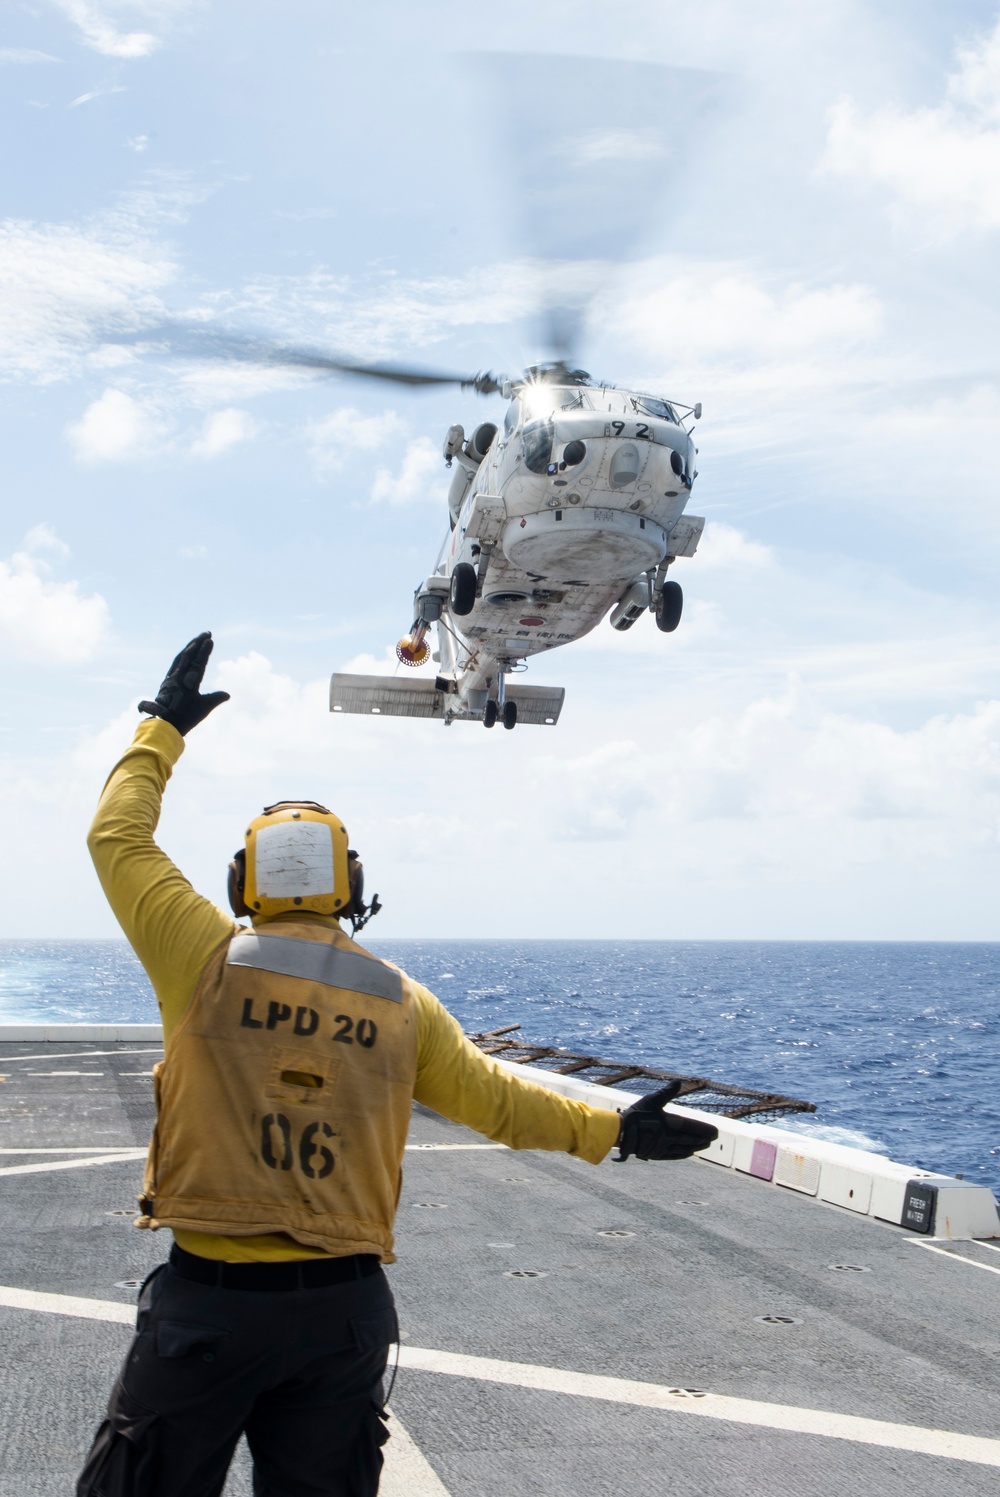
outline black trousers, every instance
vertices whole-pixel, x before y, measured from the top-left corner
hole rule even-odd
[[[369,1277],[323,1287],[268,1291],[222,1288],[189,1281],[164,1264],[149,1275],[140,1294],[136,1333],[77,1488],[77,1497],[219,1497],[238,1439],[245,1432],[254,1462],[254,1497],[375,1497],[382,1466],[381,1446],[385,1440],[382,1380],[390,1344],[398,1335],[392,1295],[381,1269]]]

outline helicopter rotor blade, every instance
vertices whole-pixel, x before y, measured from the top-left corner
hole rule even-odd
[[[189,324],[180,321],[163,324],[113,341],[153,346],[174,356],[216,359],[273,368],[299,369],[331,374],[346,374],[414,387],[455,386],[485,394],[498,393],[504,382],[503,377],[484,372],[469,376],[379,362],[367,362],[336,356],[315,348],[286,345],[197,323]]]
[[[735,81],[726,75],[697,69],[587,57],[492,52],[468,57],[493,94],[520,217],[520,239],[541,272],[540,308],[543,334],[557,359],[571,362],[591,304],[606,284],[613,269],[633,255],[653,215],[669,194],[679,201],[685,176],[716,120],[733,98]]]

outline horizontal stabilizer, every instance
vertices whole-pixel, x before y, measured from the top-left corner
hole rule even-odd
[[[434,681],[426,678],[400,679],[385,676],[341,673],[331,675],[330,711],[352,714],[375,714],[426,718],[444,718],[446,695],[435,689]]]
[[[668,554],[677,557],[692,557],[695,553],[705,525],[705,517],[682,515],[670,530],[668,540]]]
[[[444,719],[449,716],[456,721],[479,721],[479,715],[470,713],[461,706],[457,696],[437,689],[434,680],[429,678],[405,679],[376,675],[337,673],[331,676],[330,711],[348,714],[377,715]],[[517,703],[519,725],[556,725],[566,696],[564,688],[516,684],[507,686],[506,699]]]

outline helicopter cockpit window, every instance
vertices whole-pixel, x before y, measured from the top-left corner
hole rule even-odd
[[[511,402],[507,410],[504,421],[504,432],[506,437],[509,437],[516,427],[520,418],[520,408],[519,404],[516,400]]]
[[[553,440],[553,423],[548,420],[531,422],[525,426],[522,439],[524,462],[529,471],[540,474],[545,473],[551,460]]]
[[[564,397],[561,402],[560,407],[563,411],[585,408],[590,408],[590,402],[584,398],[583,392],[577,389],[562,392]]]
[[[675,423],[677,419],[673,408],[665,401],[650,397],[643,397],[636,400],[636,407],[638,411]]]

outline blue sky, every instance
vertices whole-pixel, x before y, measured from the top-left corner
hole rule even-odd
[[[218,640],[212,676],[234,699],[193,736],[169,793],[161,839],[199,888],[221,901],[225,866],[249,811],[288,794],[328,800],[345,818],[387,907],[376,928],[389,935],[996,939],[1000,771],[997,239],[1000,228],[1000,12],[986,3],[643,4],[367,5],[10,0],[0,30],[3,199],[0,245],[2,800],[6,830],[1,931],[9,936],[114,934],[82,843],[99,787],[175,649],[206,626]],[[145,358],[101,336],[182,314],[323,344],[356,356],[513,371],[542,354],[510,156],[531,142],[531,114],[507,119],[469,54],[498,50],[678,64],[722,73],[728,105],[709,123],[677,119],[690,169],[638,203],[644,232],[595,300],[581,353],[593,373],[704,406],[693,511],[709,518],[700,554],[676,567],[687,601],[679,633],[664,638],[646,618],[625,636],[607,628],[533,666],[528,679],[567,686],[559,728],[487,734],[475,726],[330,719],[325,686],[331,669],[385,669],[444,531],[442,436],[451,422],[498,418],[500,401]],[[587,122],[583,89],[565,100]]]

